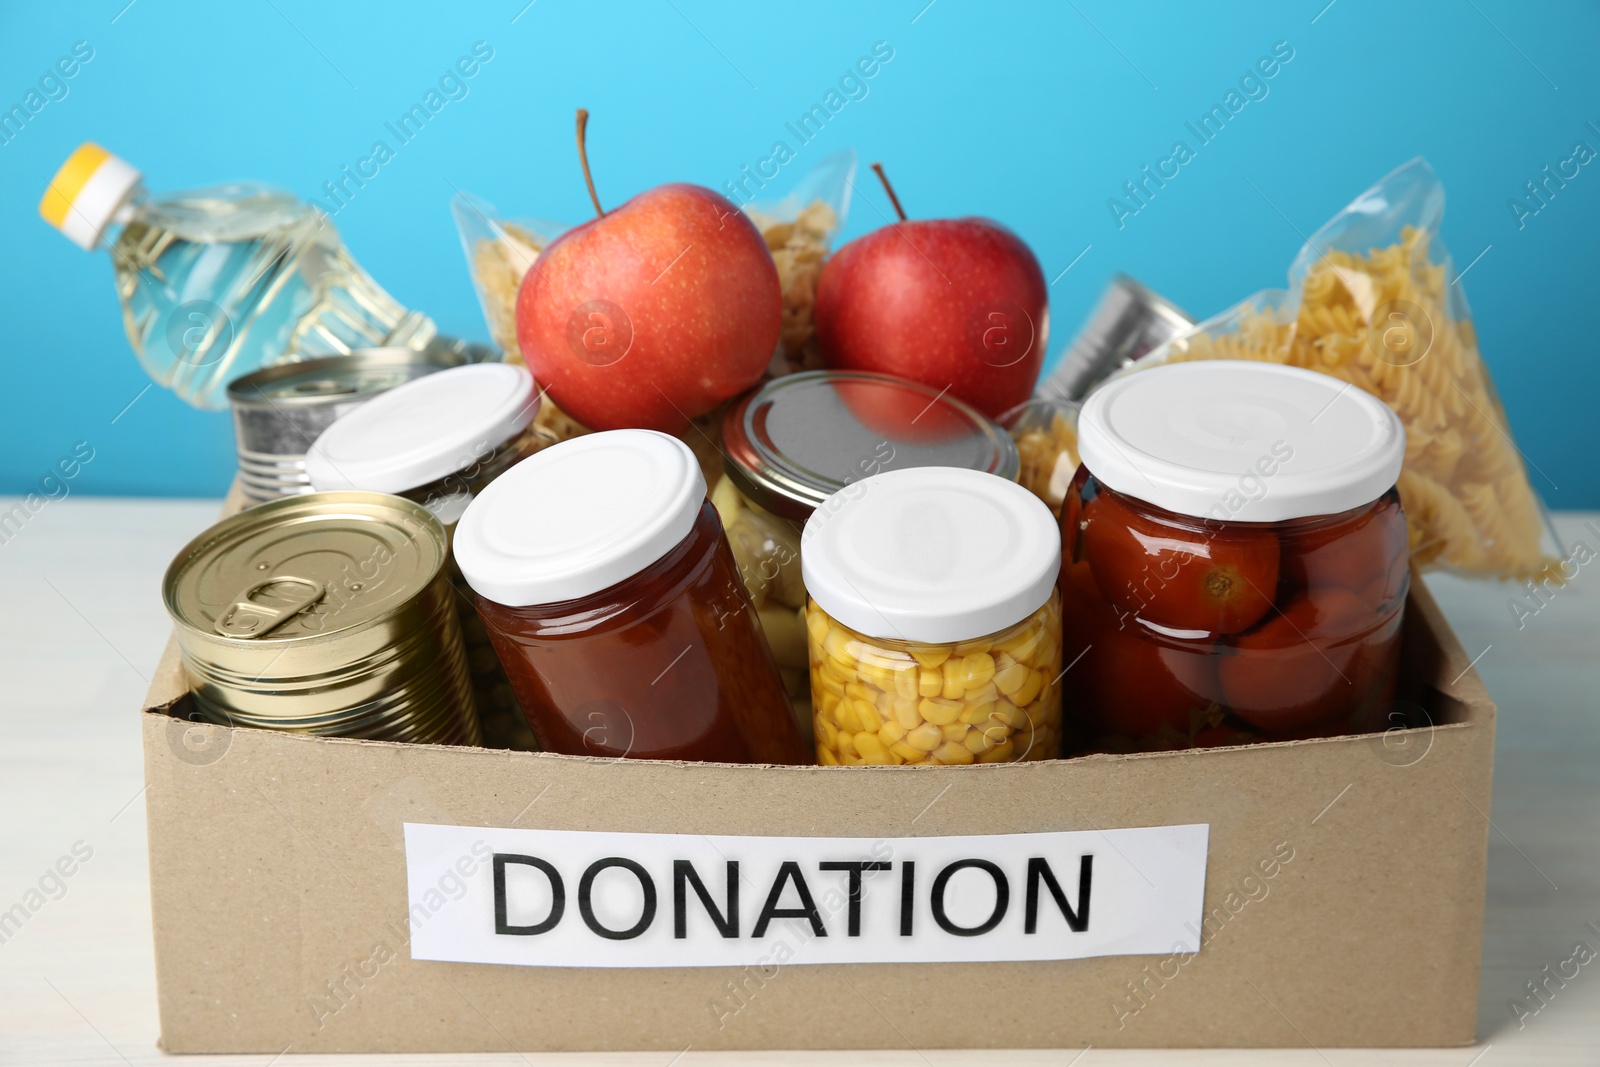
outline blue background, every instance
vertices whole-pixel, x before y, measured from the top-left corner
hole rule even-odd
[[[220,495],[233,472],[227,414],[194,411],[155,387],[117,418],[147,382],[123,335],[108,256],[80,253],[35,214],[45,182],[78,142],[94,139],[141,168],[155,191],[256,178],[311,197],[370,147],[477,40],[494,48],[494,59],[340,212],[336,223],[359,261],[403,303],[430,312],[447,333],[486,337],[447,203],[456,185],[515,213],[578,222],[590,212],[571,143],[574,107],[591,108],[590,150],[602,201],[612,204],[667,179],[721,185],[758,161],[875,41],[888,41],[895,57],[784,171],[783,183],[838,148],[884,160],[911,215],[991,215],[1025,237],[1051,279],[1092,246],[1052,287],[1052,357],[1059,354],[1113,271],[1126,270],[1202,317],[1282,280],[1303,239],[1368,185],[1417,153],[1427,156],[1447,185],[1445,239],[1460,269],[1487,248],[1465,279],[1486,355],[1539,489],[1554,507],[1600,507],[1595,430],[1600,371],[1593,356],[1600,257],[1600,165],[1589,165],[1520,229],[1506,202],[1581,139],[1598,149],[1600,10],[1590,3],[1518,5],[1506,0],[1177,3],[977,4],[955,0],[732,6],[682,0],[583,5],[570,1],[365,5],[289,0],[217,4],[111,0],[0,8],[0,111],[10,108],[80,39],[95,57],[0,152],[0,298],[5,318],[0,493],[25,493],[81,440],[96,449],[73,491],[123,494]],[[1294,48],[1294,60],[1120,231],[1106,201],[1171,147],[1278,40]],[[845,236],[882,226],[888,205],[864,170]]]

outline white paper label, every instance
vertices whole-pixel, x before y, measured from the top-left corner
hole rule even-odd
[[[1198,951],[1209,829],[1205,824],[1026,834],[871,839],[867,838],[712,836],[487,828],[405,823],[412,959],[554,967],[682,967],[844,963],[1043,960]]]

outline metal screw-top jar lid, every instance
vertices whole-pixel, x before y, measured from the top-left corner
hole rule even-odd
[[[826,498],[845,486],[882,471],[918,467],[957,467],[1016,479],[1020,465],[1015,443],[1006,431],[972,407],[942,391],[891,376],[865,372],[813,371],[776,378],[731,407],[723,421],[723,436],[728,476],[748,499],[775,514],[802,522]]]

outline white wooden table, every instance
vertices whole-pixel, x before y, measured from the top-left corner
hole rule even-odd
[[[167,1058],[159,1050],[148,892],[138,708],[169,629],[159,598],[160,575],[176,549],[214,520],[218,501],[136,501],[71,498],[49,503],[17,530],[0,526],[0,913],[27,914],[19,927],[0,922],[0,1063],[144,1064]],[[1508,606],[1516,587],[1433,578],[1430,583],[1468,649],[1500,706],[1478,1046],[1443,1050],[1063,1051],[685,1054],[675,1063],[896,1064],[994,1063],[1070,1065],[1199,1064],[1475,1065],[1600,1063],[1600,958],[1584,967],[1520,1025],[1507,1001],[1527,998],[1526,984],[1569,958],[1580,940],[1600,953],[1600,563],[1597,559],[1531,617]],[[614,1063],[667,1065],[672,1055],[644,1054],[384,1057],[383,1063]],[[1600,515],[1564,514],[1557,523],[1568,545],[1580,539],[1600,550]],[[273,1056],[183,1058],[183,1064],[269,1064]],[[318,1056],[287,1060],[297,1065],[358,1061]],[[18,501],[0,497],[0,515]]]

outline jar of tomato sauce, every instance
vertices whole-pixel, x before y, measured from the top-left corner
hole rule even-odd
[[[1081,462],[1060,515],[1066,680],[1083,712],[1076,750],[1156,749],[1303,738],[1381,729],[1393,698],[1403,609],[1409,586],[1407,530],[1395,488],[1406,440],[1399,418],[1376,397],[1336,379],[1300,368],[1239,361],[1210,361],[1168,365],[1129,373],[1091,393],[1079,421]]]
[[[455,555],[534,734],[545,750],[574,755],[796,764],[812,762],[793,717],[770,652],[758,632],[756,617],[692,450],[671,436],[643,429],[588,434],[553,446],[518,464],[480,492],[463,514],[455,535]]]

